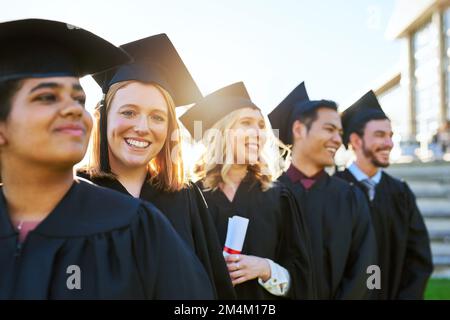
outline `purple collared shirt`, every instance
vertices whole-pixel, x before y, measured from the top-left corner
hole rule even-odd
[[[302,172],[291,164],[289,168],[286,173],[289,178],[294,184],[299,182],[303,185],[306,190],[310,189],[318,179],[322,177],[325,173],[325,170],[321,170],[312,176],[310,177],[307,176]]]

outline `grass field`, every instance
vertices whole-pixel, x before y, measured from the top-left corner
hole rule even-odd
[[[428,284],[425,294],[425,299],[430,300],[450,300],[450,279],[431,279]]]

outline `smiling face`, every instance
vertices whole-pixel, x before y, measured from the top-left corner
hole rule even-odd
[[[163,147],[167,137],[168,127],[168,107],[163,95],[154,85],[134,81],[129,84],[119,89],[112,100],[111,104],[108,111],[107,124],[107,133],[110,163],[112,168],[118,165],[129,167],[145,167],[155,157],[156,157]]]
[[[37,164],[49,167],[70,168],[82,159],[87,149],[90,132],[92,128],[92,120],[89,114],[84,108],[85,95],[77,77],[53,77],[51,78],[31,78],[22,80],[22,85],[11,100],[11,110],[6,120],[0,123],[0,140],[2,159],[23,160],[31,165]]]
[[[317,119],[310,125],[309,131],[305,124],[301,124],[298,120],[294,123],[293,130],[294,138],[296,141],[295,150],[300,153],[303,159],[319,169],[323,169],[324,167],[333,165],[335,153],[342,143],[342,128],[340,116],[336,110],[325,108],[319,108],[317,111]]]
[[[231,145],[233,153],[233,157],[236,164],[253,164],[258,162],[260,152],[265,142],[265,137],[264,133],[265,129],[265,122],[263,117],[258,109],[246,108],[239,110],[239,117],[231,128],[230,133],[232,136],[231,141]]]
[[[390,163],[389,161],[390,153],[393,147],[393,143],[392,139],[393,133],[390,120],[386,119],[380,120],[370,120],[365,126],[362,139],[355,132],[351,136],[351,143],[358,158],[363,158],[373,165],[375,167],[388,167]]]

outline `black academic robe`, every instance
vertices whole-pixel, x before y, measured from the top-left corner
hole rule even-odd
[[[238,215],[250,219],[243,247],[241,253],[270,259],[287,269],[291,278],[291,285],[287,298],[300,299],[314,299],[315,295],[311,264],[311,255],[309,239],[302,214],[299,210],[293,197],[288,190],[277,183],[267,191],[262,192],[260,183],[247,176],[240,184],[231,203],[220,189],[213,191],[202,191],[211,212],[222,247],[225,243],[228,224],[228,218]],[[277,299],[281,298],[271,294],[259,284],[257,278],[235,286],[238,299]],[[198,182],[199,187],[203,190],[202,182]]]
[[[367,299],[369,294],[366,282],[369,275],[366,273],[369,266],[375,264],[376,258],[376,246],[374,233],[367,204],[361,191],[338,178],[331,177],[326,173],[319,178],[310,189],[306,190],[300,182],[294,184],[285,173],[278,179],[293,192],[300,207],[305,215],[309,233],[311,237],[313,262],[318,299]]]
[[[433,269],[432,258],[428,233],[422,217],[416,203],[414,195],[406,183],[395,178],[384,172],[380,181],[376,186],[375,197],[373,201],[369,200],[365,187],[357,180],[347,168],[345,171],[337,172],[337,176],[357,185],[366,195],[366,201],[369,203],[378,246],[378,264],[381,270],[381,290],[377,290],[374,297],[378,299],[423,299],[425,288]]]
[[[204,269],[196,257],[176,233],[165,217],[152,205],[123,195],[117,192],[96,186],[85,181],[75,180],[72,186],[55,208],[35,229],[29,233],[24,243],[19,246],[17,233],[10,222],[6,201],[2,192],[0,196],[0,299],[210,299],[214,297],[212,287]]]
[[[218,299],[235,299],[236,295],[231,282],[222,253],[222,249],[219,243],[217,235],[214,230],[214,226],[206,204],[201,192],[196,185],[192,184],[178,192],[168,192],[162,191],[152,186],[149,182],[145,182],[141,190],[139,198],[151,202],[168,218],[172,225],[181,237],[193,250],[202,263],[210,278]],[[116,179],[108,177],[92,177],[83,172],[78,172],[79,175],[90,180],[98,185],[112,189],[131,196],[123,185]]]

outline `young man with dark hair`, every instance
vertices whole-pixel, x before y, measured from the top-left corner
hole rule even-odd
[[[380,299],[423,299],[425,288],[433,269],[432,259],[428,234],[422,217],[415,201],[415,197],[406,182],[398,180],[381,169],[389,166],[389,156],[393,147],[391,122],[382,109],[374,93],[370,91],[342,113],[342,118],[344,133],[344,143],[346,147],[351,146],[356,155],[356,161],[343,171],[335,175],[357,185],[364,193],[369,204],[378,247],[378,262],[381,272],[381,289],[376,291],[375,298]]]
[[[335,153],[342,143],[341,134],[341,122],[336,103],[328,100],[310,101],[303,82],[268,115],[274,129],[279,129],[279,138],[285,145],[292,145],[292,163],[289,169],[280,177],[280,181],[289,187],[295,195],[297,201],[305,215],[312,246],[313,263],[318,299],[366,299],[369,295],[367,284],[368,275],[367,270],[370,265],[374,264],[376,251],[374,234],[367,204],[361,191],[341,179],[331,177],[324,171],[325,167],[333,165]]]

